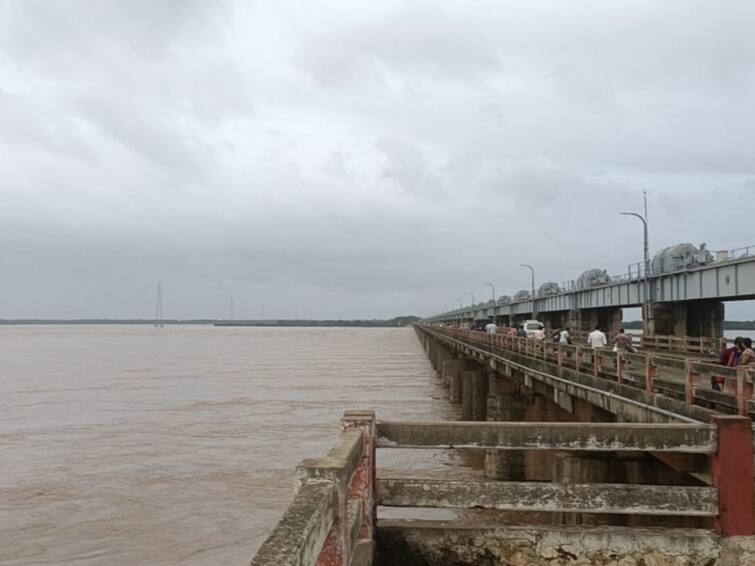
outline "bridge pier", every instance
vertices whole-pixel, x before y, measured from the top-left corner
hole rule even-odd
[[[586,334],[599,327],[608,334],[616,334],[621,327],[622,323],[622,309],[617,307],[604,307],[602,308],[591,308],[575,309],[568,311],[567,326],[572,329],[574,336],[578,337],[582,334]]]
[[[461,388],[462,406],[462,420],[467,421],[486,421],[487,412],[488,378],[486,373],[483,373],[479,367],[472,369],[466,369],[462,374],[462,384]]]
[[[485,474],[487,478],[514,481],[522,481],[526,479],[525,466],[525,454],[523,450],[510,450],[490,449],[485,452]],[[490,420],[500,421],[521,422],[525,421],[525,394],[520,386],[512,381],[499,377],[495,387],[496,411]]]
[[[571,311],[564,310],[562,311],[543,312],[539,314],[539,319],[545,325],[546,331],[546,335],[549,336],[549,332],[556,329],[568,327],[571,328],[577,328],[572,326]]]
[[[440,377],[444,388],[450,389],[454,374],[458,374],[460,361],[454,357],[450,357],[450,359],[445,359],[442,364]]]
[[[644,310],[643,317],[646,336],[663,335],[704,337],[715,339],[723,337],[723,328],[725,309],[723,301],[716,299],[706,299],[681,302],[657,302],[649,304]]]
[[[466,363],[462,356],[459,355],[454,366],[449,375],[449,402],[457,404],[462,402],[462,390],[463,386],[462,375],[466,367]]]

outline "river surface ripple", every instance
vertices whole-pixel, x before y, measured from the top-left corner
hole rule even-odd
[[[247,564],[292,497],[293,468],[300,459],[320,456],[337,440],[338,420],[344,410],[373,407],[382,419],[447,419],[454,415],[412,329],[220,328],[205,326],[173,326],[160,329],[144,326],[0,326],[3,356],[0,378],[0,564]],[[395,467],[454,468],[453,455],[432,452],[381,451],[379,462]]]

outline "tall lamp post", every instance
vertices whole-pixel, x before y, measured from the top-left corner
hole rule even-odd
[[[459,314],[459,328],[463,327],[462,326],[463,314],[463,309],[462,300],[459,296],[457,299],[459,306],[460,311]]]
[[[644,262],[643,293],[643,305],[647,305],[649,301],[649,284],[648,275],[650,270],[649,247],[647,212],[647,198],[646,191],[643,191],[644,201],[644,216],[640,214],[631,212],[619,212],[620,215],[632,216],[638,218],[643,224],[643,240]],[[649,313],[643,312],[643,319]]]
[[[495,287],[492,283],[485,283],[485,285],[491,287],[492,292],[493,306],[493,321],[494,323],[496,318],[495,314],[495,310],[496,306],[495,301],[496,298]]]
[[[529,269],[531,273],[531,292],[532,306],[533,314],[532,312],[533,319],[537,319],[537,311],[535,298],[535,272],[534,267],[528,264],[520,264],[521,266]]]
[[[472,292],[468,292],[467,295],[471,296],[472,300],[471,306],[474,307],[475,305],[475,297],[473,293]]]

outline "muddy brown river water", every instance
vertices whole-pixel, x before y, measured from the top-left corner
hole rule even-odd
[[[294,465],[303,458],[320,456],[337,439],[337,423],[344,409],[375,408],[379,418],[444,419],[454,415],[412,329],[218,328],[207,326],[179,326],[157,329],[146,326],[0,326],[0,564],[137,564],[246,565],[291,498]],[[398,451],[382,457],[379,464],[444,469],[456,466],[453,454]]]

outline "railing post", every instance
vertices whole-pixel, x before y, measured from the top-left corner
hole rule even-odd
[[[719,533],[724,536],[753,535],[753,453],[752,424],[749,418],[738,416],[714,415],[712,419],[717,428],[717,450],[712,459],[712,474],[713,484],[718,490],[719,513],[716,523],[716,527]]]
[[[602,360],[599,348],[593,348],[593,372],[595,377],[599,377],[599,374],[602,370]]]
[[[623,365],[622,352],[619,351],[617,353],[616,360],[617,380],[619,384],[623,383]]]
[[[557,347],[557,363],[558,367],[562,367],[563,365],[563,349],[561,344],[559,343]]]
[[[578,344],[576,347],[575,358],[575,370],[578,374],[580,372],[582,356],[582,352],[581,348]]]
[[[645,389],[648,394],[653,394],[654,390],[655,365],[651,355],[646,354],[645,361]]]
[[[685,401],[687,405],[692,405],[694,401],[694,380],[695,374],[692,369],[693,360],[689,359],[685,359]]]
[[[752,397],[753,391],[753,384],[747,381],[747,367],[737,367],[737,381],[736,385],[737,401],[738,414],[741,416],[747,416],[749,412],[749,402]]]

